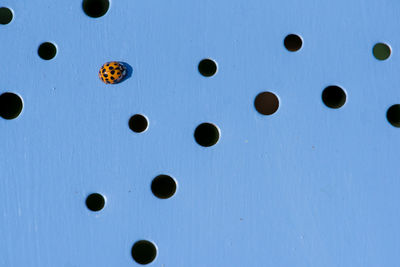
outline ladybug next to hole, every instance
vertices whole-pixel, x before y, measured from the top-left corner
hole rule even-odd
[[[122,81],[126,75],[127,71],[125,66],[121,63],[116,61],[111,61],[113,62],[108,62],[103,65],[100,69],[99,73],[99,77],[104,83],[109,84],[114,84],[118,83]]]

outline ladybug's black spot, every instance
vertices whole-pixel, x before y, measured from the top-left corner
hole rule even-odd
[[[109,66],[109,63],[107,63],[106,66]]]
[[[117,72],[117,75],[120,75],[121,73],[122,72]]]
[[[102,70],[102,72],[103,74],[106,70],[104,67]]]
[[[112,70],[115,68],[111,66],[110,65],[109,69]]]
[[[113,70],[112,69],[111,74],[114,75],[115,71]]]
[[[104,74],[104,77],[108,77],[108,74]]]
[[[112,81],[113,79],[114,81],[114,77],[110,77]]]

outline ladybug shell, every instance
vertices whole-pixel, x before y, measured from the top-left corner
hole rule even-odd
[[[118,62],[114,61],[110,62],[108,62],[103,65],[100,69],[99,73],[99,77],[104,83],[109,84],[114,84],[118,83],[123,80],[126,74],[126,67],[122,64]]]

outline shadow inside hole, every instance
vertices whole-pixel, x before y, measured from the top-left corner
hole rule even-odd
[[[1,7],[0,10],[0,24],[4,25],[8,24],[12,21],[13,17],[13,13],[12,12],[9,8],[3,7]]]
[[[200,73],[202,75],[206,77],[210,77],[215,75],[217,71],[217,66],[216,62],[210,59],[204,59],[200,61],[198,66],[198,70]]]
[[[86,200],[86,205],[88,209],[95,212],[99,211],[103,209],[105,205],[105,201],[104,197],[100,194],[96,193],[93,193],[88,196]]]
[[[400,127],[400,104],[394,104],[396,105],[392,105],[388,110],[386,115],[387,117],[387,119],[392,126],[396,127]]]
[[[214,145],[218,142],[220,135],[218,128],[214,125],[210,123],[201,123],[196,129],[194,135],[196,142],[200,145],[204,147],[209,147]]]
[[[324,90],[322,94],[322,99],[325,105],[330,108],[337,109],[341,107],[345,104],[346,100],[346,94],[344,90],[341,87],[337,86],[329,86],[324,89]]]
[[[104,16],[107,12],[109,8],[109,1],[107,0],[83,0],[82,5],[82,7],[86,15],[93,18],[98,18]]]
[[[146,264],[153,262],[157,255],[157,251],[156,247],[152,242],[145,240],[140,240],[135,243],[132,248],[131,253],[132,256],[134,260],[138,263],[143,265]]]
[[[386,44],[382,43],[378,43],[374,46],[373,50],[373,54],[376,59],[381,60],[385,60],[389,58],[391,54],[391,50],[390,47]]]
[[[38,49],[38,53],[39,57],[45,60],[49,60],[53,59],[56,55],[57,54],[57,50],[56,46],[52,43],[48,42],[45,42],[41,44]]]
[[[171,177],[167,175],[160,175],[153,179],[151,186],[151,189],[154,195],[159,198],[162,199],[167,199],[171,197],[175,194],[177,186],[175,180]]]
[[[286,36],[284,40],[284,45],[288,51],[293,52],[295,52],[301,49],[303,42],[300,36],[299,36],[295,34],[290,34]]]
[[[277,96],[274,93],[270,92],[263,92],[259,94],[258,94],[255,99],[254,104],[255,107],[258,112],[263,115],[271,115],[275,113],[278,110],[279,106],[279,100]]]
[[[18,117],[22,111],[23,107],[23,102],[21,97],[16,94],[8,92],[7,92],[0,95],[0,116],[5,119],[9,120],[14,119]]]

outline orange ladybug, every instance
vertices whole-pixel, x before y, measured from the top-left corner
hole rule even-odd
[[[127,70],[125,66],[121,63],[120,62],[112,61],[113,62],[108,62],[106,63],[100,68],[99,73],[99,77],[104,83],[109,84],[115,84],[121,82],[126,75]]]

